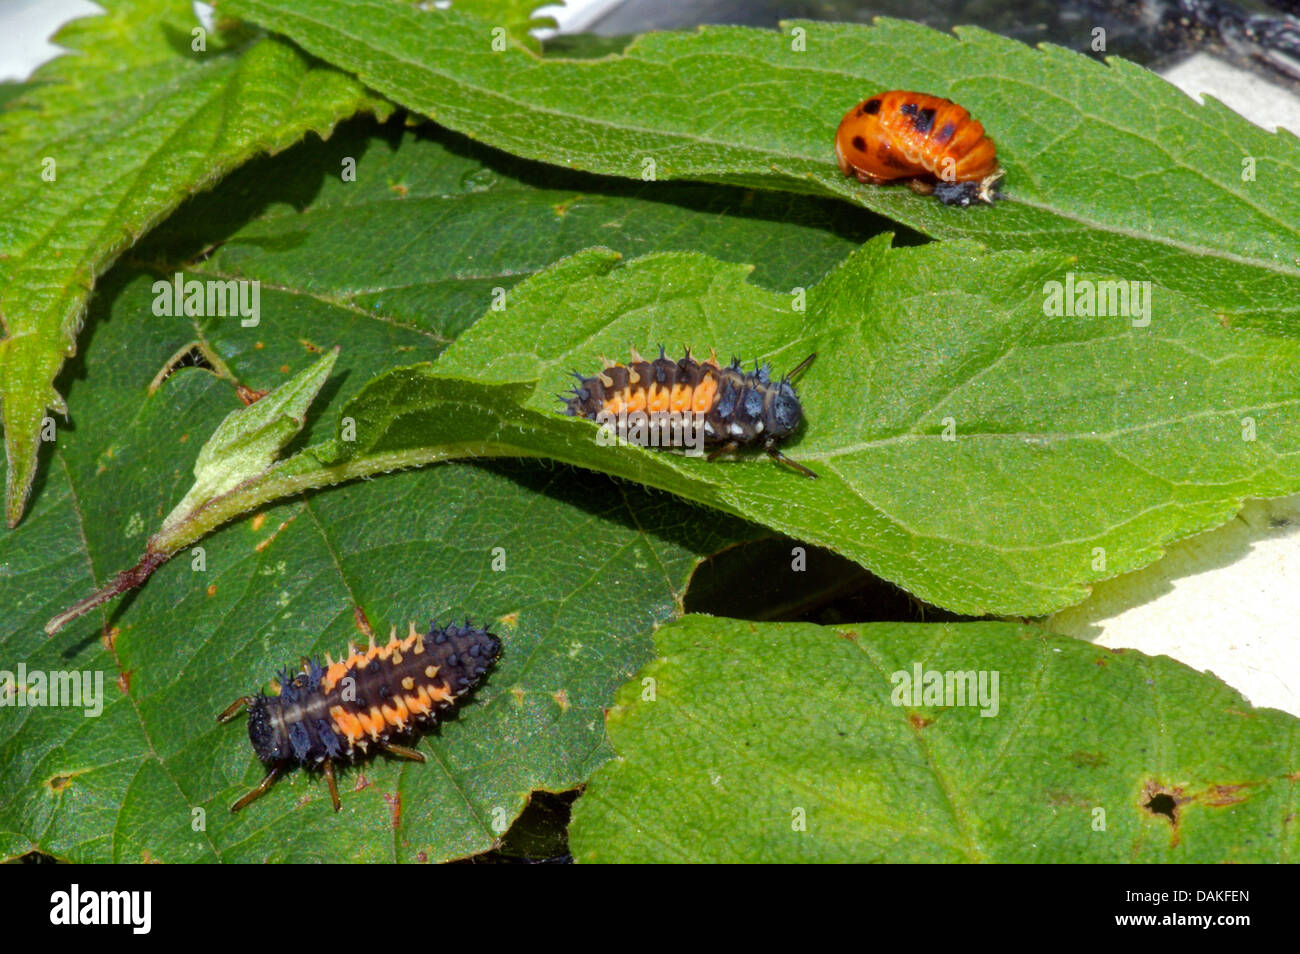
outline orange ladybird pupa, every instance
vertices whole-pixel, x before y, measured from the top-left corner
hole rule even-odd
[[[841,120],[834,141],[840,170],[864,183],[879,185],[902,180],[917,192],[934,195],[945,204],[965,207],[975,202],[993,203],[999,196],[994,187],[1004,174],[998,163],[994,143],[966,109],[949,100],[928,94],[905,91],[890,91],[871,96],[850,109]]]

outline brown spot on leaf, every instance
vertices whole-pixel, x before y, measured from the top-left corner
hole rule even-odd
[[[66,775],[55,775],[46,782],[47,787],[55,794],[59,794],[69,787],[73,777]]]
[[[210,584],[206,589],[206,594],[208,597],[212,597],[216,595],[218,589],[216,584]]]
[[[1076,751],[1066,756],[1075,766],[1091,768],[1097,768],[1108,764],[1108,758],[1104,753],[1081,751]]]
[[[130,682],[133,671],[127,670],[119,674],[115,681],[118,689],[124,695],[129,694],[130,686]]]
[[[254,532],[259,531],[265,523],[266,517],[265,511],[254,515],[251,521],[251,527]]]
[[[925,728],[932,724],[934,720],[930,718],[921,716],[917,713],[910,713],[908,717],[908,721],[914,729],[920,730]]]
[[[390,808],[391,824],[393,829],[396,830],[400,827],[402,806],[400,792],[384,793],[384,798]]]
[[[236,393],[240,401],[246,406],[250,406],[267,395],[268,391],[263,389],[256,389],[248,387],[242,384],[236,384]]]
[[[373,630],[366,614],[361,606],[354,604],[353,610],[354,624],[358,630],[369,639],[373,636]]]
[[[557,203],[552,206],[554,212],[557,218],[561,218],[567,215],[569,208],[583,198],[582,196],[575,196],[564,201]]]
[[[292,521],[297,518],[295,514],[279,524],[279,525],[271,535],[260,541],[255,546],[255,551],[260,553],[265,550]]]
[[[1083,796],[1062,790],[1050,790],[1046,793],[1048,802],[1053,805],[1063,806],[1091,807],[1091,801]]]
[[[567,711],[570,707],[570,705],[566,690],[560,689],[553,694],[554,700],[562,711]]]
[[[1246,801],[1246,796],[1238,793],[1249,786],[1246,784],[1238,784],[1234,785],[1215,785],[1199,796],[1198,800],[1207,806],[1216,807],[1222,807]]]

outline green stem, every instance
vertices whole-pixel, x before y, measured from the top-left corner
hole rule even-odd
[[[239,515],[278,500],[348,481],[455,459],[541,457],[537,451],[502,443],[476,441],[449,444],[357,458],[343,463],[295,472],[294,468],[311,453],[310,449],[198,507],[183,519],[172,524],[150,538],[143,555],[136,565],[118,574],[106,585],[50,619],[43,630],[51,636],[73,619],[144,583],[156,569],[178,552]]]

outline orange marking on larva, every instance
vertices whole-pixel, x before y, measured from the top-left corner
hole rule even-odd
[[[347,740],[351,744],[355,745],[363,734],[363,730],[359,721],[354,715],[348,712],[341,706],[335,706],[328,710],[336,728]]]
[[[397,705],[385,704],[380,710],[382,716],[388,724],[397,728],[403,728],[409,716],[409,712],[404,705]],[[400,700],[395,700],[395,702],[400,702]]]
[[[394,697],[393,706],[397,713],[399,719],[404,726],[413,715],[412,711],[406,706],[404,697]]]
[[[659,384],[652,384],[649,390],[647,400],[647,410],[652,413],[664,412],[670,409],[671,403],[671,393]]]
[[[333,690],[341,679],[347,674],[348,670],[346,663],[342,661],[330,663],[322,680],[322,687],[327,693]]]
[[[693,387],[679,383],[674,385],[670,400],[670,410],[675,413],[680,413],[689,410],[692,404]]]
[[[710,375],[703,378],[693,391],[690,408],[694,413],[706,413],[712,409],[717,397],[717,379]]]
[[[414,690],[414,679],[409,676],[402,678],[401,684],[403,688],[409,692]]]

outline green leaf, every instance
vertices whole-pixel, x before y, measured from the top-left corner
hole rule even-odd
[[[516,42],[534,51],[540,51],[541,45],[529,32],[535,29],[554,29],[559,25],[552,15],[535,16],[534,12],[542,6],[551,6],[540,0],[462,0],[461,9],[469,12],[490,24],[503,27]],[[563,0],[556,5],[563,6]]]
[[[881,19],[872,27],[800,21],[784,24],[782,32],[726,27],[643,35],[621,54],[594,60],[539,59],[519,47],[493,53],[485,23],[456,9],[420,11],[390,0],[223,0],[221,10],[279,32],[405,106],[512,153],[575,168],[629,177],[689,178],[836,196],[865,205],[937,238],[970,238],[1001,249],[1055,249],[1078,257],[1080,268],[1162,283],[1200,301],[1230,322],[1300,335],[1296,304],[1300,289],[1300,197],[1292,185],[1300,176],[1300,150],[1292,133],[1266,133],[1213,100],[1201,106],[1154,74],[1117,58],[1105,65],[1056,46],[1036,50],[979,29],[960,29],[955,37],[907,22]],[[832,150],[835,128],[845,111],[870,93],[888,89],[913,89],[954,98],[980,119],[998,145],[1008,200],[991,209],[951,209],[898,188],[865,187],[840,175]]]
[[[166,530],[191,516],[193,511],[244,482],[260,476],[270,468],[287,442],[301,430],[309,407],[319,392],[335,363],[339,352],[335,349],[270,393],[248,406],[232,411],[220,424],[199,452],[194,467],[195,482],[180,504],[163,520],[162,529]]]
[[[103,713],[89,719],[78,708],[0,708],[0,828],[24,839],[7,846],[12,855],[35,849],[72,862],[438,861],[487,850],[537,789],[564,790],[582,782],[607,755],[601,712],[617,685],[649,656],[652,623],[672,616],[698,557],[730,542],[728,529],[672,502],[592,475],[504,465],[492,468],[456,464],[359,484],[273,509],[204,540],[202,570],[191,553],[157,571],[142,596],[112,616],[76,623],[52,641],[38,631],[44,617],[91,584],[93,568],[112,560],[115,537],[130,536],[140,517],[168,501],[156,477],[183,471],[188,429],[217,421],[233,399],[225,385],[198,370],[176,373],[111,448],[139,465],[94,477],[93,465],[107,456],[101,444],[62,449],[29,521],[0,539],[0,600],[8,609],[0,637],[9,670],[102,673]],[[341,775],[343,811],[335,816],[320,777],[293,771],[255,804],[233,816],[228,806],[258,783],[264,770],[252,753],[242,721],[220,726],[214,717],[236,697],[265,687],[278,669],[306,654],[340,653],[349,640],[365,640],[356,627],[359,612],[378,630],[469,616],[492,627],[505,644],[503,657],[467,706],[417,744],[429,762],[407,765],[380,756]],[[116,493],[118,518],[96,518],[108,493]],[[504,570],[494,570],[495,549],[503,553]]]
[[[625,185],[511,160],[445,132],[433,138],[397,133],[397,148],[358,127],[347,130],[335,142],[240,172],[214,196],[198,198],[142,244],[135,254],[175,282],[193,274],[226,283],[237,280],[266,282],[261,297],[266,314],[315,312],[310,331],[278,319],[259,323],[255,332],[233,323],[207,322],[205,352],[238,355],[238,361],[217,361],[233,381],[253,369],[272,377],[288,371],[280,356],[287,352],[320,351],[328,327],[346,335],[361,318],[369,319],[363,360],[345,356],[358,384],[392,364],[394,354],[434,354],[523,276],[596,239],[618,242],[631,249],[675,247],[700,232],[699,244],[727,257],[765,262],[758,274],[780,287],[812,281],[855,246],[862,233],[833,202],[813,203],[685,184],[657,189],[653,198]],[[479,437],[470,445],[437,447],[322,469],[314,452],[280,464],[262,481],[235,481],[183,521],[171,520],[150,539],[140,560],[101,588],[49,621],[49,630],[143,582],[168,556],[261,501],[359,477],[490,450]],[[275,185],[290,181],[307,206],[276,203]],[[357,180],[341,180],[334,174],[344,160],[357,162]],[[527,449],[494,447],[493,453],[533,456]],[[460,238],[463,228],[482,237],[468,248]],[[181,273],[172,270],[193,257],[204,260]],[[246,215],[255,219],[232,231],[228,223]],[[375,227],[358,233],[359,212]]]
[[[228,187],[197,197],[145,239],[132,255],[169,279],[182,268],[186,276],[224,280],[258,278],[268,312],[323,303],[339,321],[369,321],[372,337],[389,328],[387,359],[378,368],[434,356],[492,305],[498,293],[586,246],[604,244],[632,257],[656,250],[697,250],[728,261],[755,264],[754,281],[778,291],[812,284],[886,223],[836,202],[689,183],[641,184],[569,172],[509,157],[428,124],[412,132],[359,120],[342,127],[330,140],[246,167],[231,175]],[[282,334],[279,322],[265,321],[253,333],[216,321],[211,333],[245,362],[280,353],[277,343],[301,349],[302,341]],[[348,158],[356,162],[356,181],[343,181],[338,174]],[[265,352],[248,347],[253,337],[267,345]],[[326,342],[323,335],[308,335],[308,341]]]
[[[1083,599],[1087,585],[1156,560],[1164,544],[1227,521],[1247,496],[1281,496],[1300,487],[1300,343],[1223,329],[1214,319],[1170,292],[1155,288],[1149,326],[1118,319],[1047,317],[1041,289],[1068,264],[1048,256],[985,252],[960,243],[890,250],[886,239],[871,242],[808,292],[806,313],[792,309],[793,298],[746,282],[746,268],[687,253],[656,254],[621,265],[616,253],[596,250],[577,255],[512,290],[504,310],[488,312],[433,364],[398,368],[379,376],[342,409],[356,433],[312,446],[260,481],[243,486],[208,512],[212,520],[339,480],[459,456],[547,456],[658,487],[841,553],[930,603],[965,614],[1040,615]],[[800,383],[806,425],[784,449],[821,476],[815,482],[761,459],[710,463],[648,448],[601,446],[595,424],[562,416],[556,398],[574,367],[591,374],[599,357],[658,342],[679,342],[790,368],[811,351],[819,355]]]
[[[310,131],[327,136],[336,122],[364,108],[384,113],[392,108],[370,96],[354,79],[320,65],[280,41],[220,35],[206,36],[207,51],[194,51],[191,30],[198,26],[189,0],[105,0],[106,14],[76,21],[57,34],[55,41],[73,51],[37,71],[30,93],[9,101],[0,117],[0,181],[7,183],[0,199],[0,311],[5,337],[0,343],[0,387],[7,455],[7,517],[11,526],[19,519],[36,470],[39,433],[47,408],[66,415],[65,403],[51,383],[66,358],[73,354],[88,295],[102,272],[135,240],[187,198],[256,154],[282,150]]]
[[[201,571],[193,548],[159,569],[135,597],[73,623],[51,641],[39,633],[43,621],[138,558],[149,532],[190,488],[198,448],[239,403],[233,385],[272,390],[340,344],[336,366],[294,444],[334,433],[336,410],[399,357],[437,354],[493,297],[553,259],[603,238],[631,252],[678,247],[703,237],[720,253],[755,262],[776,288],[811,280],[856,246],[858,238],[835,205],[691,186],[644,190],[513,161],[451,135],[355,123],[334,136],[252,164],[179,211],[106,278],[94,300],[85,347],[67,372],[68,399],[78,427],[60,432],[28,520],[0,538],[0,651],[9,669],[103,672],[108,705],[97,719],[70,708],[0,707],[0,847],[7,857],[38,849],[65,860],[440,860],[486,850],[536,789],[569,790],[609,755],[601,714],[619,684],[650,657],[653,624],[677,615],[687,579],[701,558],[754,534],[755,528],[606,477],[541,463],[454,464],[364,481],[262,510],[203,539]],[[378,758],[341,777],[344,813],[332,814],[322,779],[294,771],[237,817],[227,807],[262,777],[241,724],[217,726],[215,713],[306,653],[340,650],[357,632],[358,607],[382,635],[390,624],[467,615],[494,625],[507,645],[502,660],[460,714],[419,744],[431,762],[421,767]],[[153,281],[183,267],[186,278],[262,280],[261,321],[250,329],[237,318],[153,316]],[[173,361],[196,341],[218,373]],[[356,182],[337,177],[344,156],[356,158]],[[152,393],[146,386],[161,367],[172,371]],[[195,808],[203,808],[206,830],[194,831]],[[504,550],[505,570],[492,568],[497,546]],[[359,254],[385,269],[358,269]],[[480,236],[468,251],[453,237]]]
[[[1294,751],[1300,742],[1300,722],[1277,710],[1255,709],[1220,681],[1163,657],[1103,649],[1027,627],[1001,623],[853,625],[753,624],[692,615],[657,631],[658,659],[622,688],[607,723],[617,757],[596,772],[574,809],[570,841],[576,860],[608,862],[1280,862],[1296,854]],[[952,695],[910,696],[919,669],[922,685],[952,686]],[[961,686],[947,674],[970,674]]]

